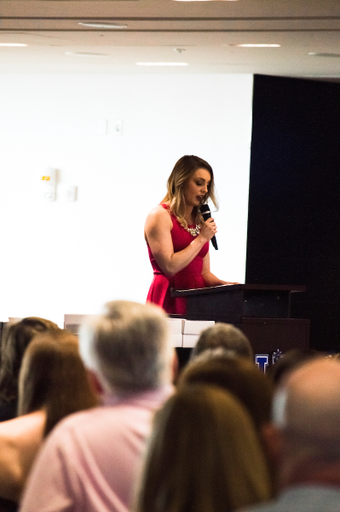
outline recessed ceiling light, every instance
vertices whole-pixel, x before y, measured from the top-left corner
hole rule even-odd
[[[106,54],[98,53],[80,52],[74,52],[68,51],[70,52],[65,52],[66,55],[76,56],[85,57],[103,57],[108,55]]]
[[[0,46],[5,47],[25,47],[29,46],[27,44],[17,43],[0,43]]]
[[[229,46],[243,47],[252,48],[266,48],[271,47],[269,48],[276,47],[281,47],[281,45],[279,44],[273,44],[261,43],[257,44],[253,43],[246,43],[242,44],[230,44]]]
[[[78,24],[82,26],[94,28],[109,29],[122,29],[127,28],[127,25],[111,23],[112,24],[107,23],[85,22],[79,22]]]
[[[140,66],[188,66],[188,63],[180,62],[137,62],[136,64]]]
[[[323,57],[340,58],[340,54],[332,53],[325,53],[319,52],[321,53],[315,52],[309,52],[308,55],[313,56]]]

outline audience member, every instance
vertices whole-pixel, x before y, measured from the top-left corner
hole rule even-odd
[[[30,468],[43,439],[60,419],[71,413],[97,405],[98,401],[90,386],[86,371],[79,354],[77,337],[63,330],[56,330],[36,335],[27,348],[23,358],[19,379],[19,417],[0,423],[0,497],[18,502]],[[1,501],[0,510],[8,510]]]
[[[2,338],[0,357],[0,421],[5,421],[17,416],[18,386],[18,379],[22,360],[25,350],[33,338],[37,333],[49,330],[59,330],[58,326],[52,322],[38,317],[27,317],[15,323],[7,325]]]
[[[251,362],[244,358],[232,356],[222,353],[217,352],[212,354],[208,351],[203,353],[188,363],[179,377],[177,386],[181,388],[190,384],[209,384],[221,387],[233,393],[245,406],[253,419],[256,428],[260,431],[262,426],[270,422],[273,391],[273,386],[267,377]]]
[[[230,512],[242,506],[268,500],[271,495],[267,466],[251,418],[241,403],[231,394],[219,388],[206,385],[193,385],[182,388],[166,402],[165,406],[158,412],[136,495],[135,512]]]
[[[254,358],[253,351],[249,340],[245,334],[239,329],[231,324],[223,323],[216,323],[216,324],[202,331],[196,344],[192,351],[191,358],[195,357],[204,351],[208,350],[212,350],[217,348],[221,348],[252,360],[253,362]]]
[[[173,351],[169,342],[167,315],[157,306],[149,304],[145,305],[126,301],[114,301],[107,304],[105,314],[90,320],[80,333],[80,346],[84,361],[97,378],[105,393],[104,404],[89,411],[78,413],[65,420],[50,434],[33,467],[22,503],[22,512],[56,511],[67,510],[86,512],[95,511],[126,512],[130,509],[132,488],[145,444],[151,430],[153,412],[159,408],[172,392],[172,373]]]
[[[305,363],[290,372],[285,378],[275,395],[273,411],[273,421],[272,442],[278,451],[278,464],[280,493],[277,500],[264,505],[247,509],[253,512],[281,512],[285,511],[324,512],[333,512],[340,509],[340,365],[338,361],[324,358],[319,358]]]
[[[249,360],[245,358],[218,352],[216,348],[215,352],[206,351],[202,353],[189,363],[180,375],[177,385],[179,389],[192,384],[208,384],[220,387],[234,394],[243,404],[251,416],[259,436],[260,441],[263,448],[270,471],[273,491],[275,487],[274,461],[272,459],[272,453],[268,450],[267,445],[264,441],[266,430],[270,423],[273,392],[273,386],[269,379]]]

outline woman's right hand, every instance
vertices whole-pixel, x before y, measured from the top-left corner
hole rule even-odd
[[[201,228],[200,235],[208,241],[215,235],[217,231],[217,227],[215,222],[213,218],[209,218],[202,224]]]

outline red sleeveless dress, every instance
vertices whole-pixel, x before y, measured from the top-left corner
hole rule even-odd
[[[151,302],[160,306],[169,314],[174,314],[185,315],[186,311],[186,298],[171,297],[170,289],[174,289],[178,290],[183,289],[203,288],[205,284],[202,276],[203,260],[209,249],[209,242],[207,242],[195,258],[183,269],[172,277],[167,277],[162,271],[158,265],[153,255],[149,246],[148,247],[149,256],[154,275],[152,283],[147,296],[147,302]],[[186,248],[192,241],[195,237],[183,228],[175,216],[171,214],[173,226],[171,234],[174,250],[174,252],[178,252]],[[162,204],[163,208],[167,209],[166,205]],[[188,227],[195,227],[194,225]]]

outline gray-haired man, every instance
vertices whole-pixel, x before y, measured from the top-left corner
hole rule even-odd
[[[68,511],[127,512],[131,504],[132,489],[146,440],[150,432],[153,414],[171,393],[173,351],[168,342],[168,324],[166,316],[160,308],[150,304],[144,305],[126,301],[115,301],[107,304],[105,313],[85,325],[80,336],[81,352],[86,365],[90,368],[105,394],[104,405],[85,412],[74,414],[62,422],[49,437],[35,464],[23,498],[21,510],[25,512],[45,512]]]

